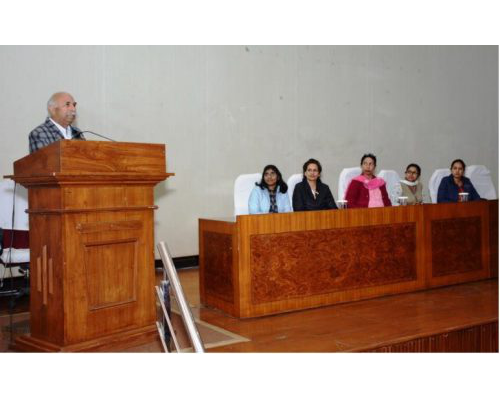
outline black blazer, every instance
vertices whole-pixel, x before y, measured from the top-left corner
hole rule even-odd
[[[317,180],[317,195],[315,200],[314,198],[311,189],[304,176],[303,180],[295,186],[293,194],[293,207],[294,211],[312,211],[319,210],[338,209],[328,185],[322,183],[320,179]]]

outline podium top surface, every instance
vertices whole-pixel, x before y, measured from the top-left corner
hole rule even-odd
[[[172,175],[166,173],[166,152],[164,144],[135,143],[119,142],[87,141],[61,140],[39,150],[14,162],[14,174],[13,179],[26,178],[68,176],[130,175],[154,176],[158,177]]]

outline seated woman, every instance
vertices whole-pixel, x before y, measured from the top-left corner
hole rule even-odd
[[[281,173],[275,165],[267,165],[264,169],[260,183],[256,183],[256,187],[254,187],[249,198],[249,213],[253,214],[291,212],[292,210],[287,192],[288,188],[287,184],[283,181]]]
[[[382,178],[377,178],[374,174],[376,166],[376,157],[372,154],[364,154],[361,160],[361,164],[362,174],[352,179],[348,186],[345,196],[348,208],[359,208],[392,206],[388,195],[385,182]]]
[[[452,162],[450,170],[452,174],[442,179],[438,189],[437,202],[442,203],[459,202],[459,193],[468,193],[468,201],[480,200],[480,197],[470,180],[470,179],[464,176],[466,166],[463,160],[457,159]]]
[[[419,165],[412,163],[407,166],[405,173],[405,179],[401,180],[400,181],[402,192],[401,196],[407,197],[407,204],[412,205],[419,204],[423,204],[422,186],[421,182],[418,180],[421,174],[421,169]]]
[[[293,194],[293,207],[294,211],[310,211],[319,210],[338,209],[328,185],[322,183],[320,179],[322,168],[320,162],[314,159],[309,159],[303,166],[303,171],[304,175],[302,181],[295,186]]]

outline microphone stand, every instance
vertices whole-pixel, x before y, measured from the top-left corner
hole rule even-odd
[[[85,133],[90,133],[97,136],[108,140],[114,142],[116,142],[117,141],[110,138],[100,134],[94,132],[89,130],[84,130],[86,131],[81,131],[80,130],[79,135],[81,135]]]

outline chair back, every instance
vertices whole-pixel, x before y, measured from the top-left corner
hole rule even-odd
[[[490,200],[497,199],[497,194],[494,186],[492,180],[490,171],[483,165],[472,165],[466,167],[465,176],[469,178],[481,198]]]
[[[293,192],[295,187],[297,183],[301,182],[303,178],[303,174],[298,173],[300,174],[294,174],[289,177],[287,181],[288,191],[288,195],[290,200],[290,204],[291,204],[293,208]]]
[[[248,205],[249,198],[252,191],[256,183],[260,182],[262,174],[258,173],[254,173],[252,174],[246,174],[240,175],[236,178],[234,186],[234,215],[245,215],[249,214]]]
[[[26,210],[28,208],[27,193],[27,189],[18,184],[16,187],[14,181],[6,179],[0,181],[0,227],[2,230],[2,242],[0,243],[1,251],[0,258],[1,270],[0,280],[4,273],[4,268],[29,263],[30,258],[29,245],[29,219]],[[11,220],[14,212],[14,221]],[[15,199],[14,196],[14,188],[15,190]]]
[[[28,198],[27,189],[20,185],[17,185],[15,189],[15,203],[14,202],[14,188],[15,182],[9,179],[0,180],[0,227],[4,229],[29,230],[29,219],[26,210],[28,207]],[[14,225],[12,225],[12,221],[13,205],[15,204],[14,215]]]
[[[393,206],[398,204],[398,197],[401,196],[402,191],[400,181],[401,178],[397,172],[393,170],[381,170],[376,176],[385,180],[386,184],[386,188],[391,202]]]
[[[353,178],[361,174],[361,167],[357,166],[359,167],[344,168],[341,172],[339,176],[338,189],[338,195],[337,200],[344,200],[345,198],[344,196],[349,184]]]
[[[444,168],[442,169],[438,169],[434,171],[430,178],[428,188],[429,186],[429,193],[431,198],[431,202],[433,203],[437,203],[437,195],[439,187],[440,184],[442,179],[450,174],[450,170],[448,168]]]

